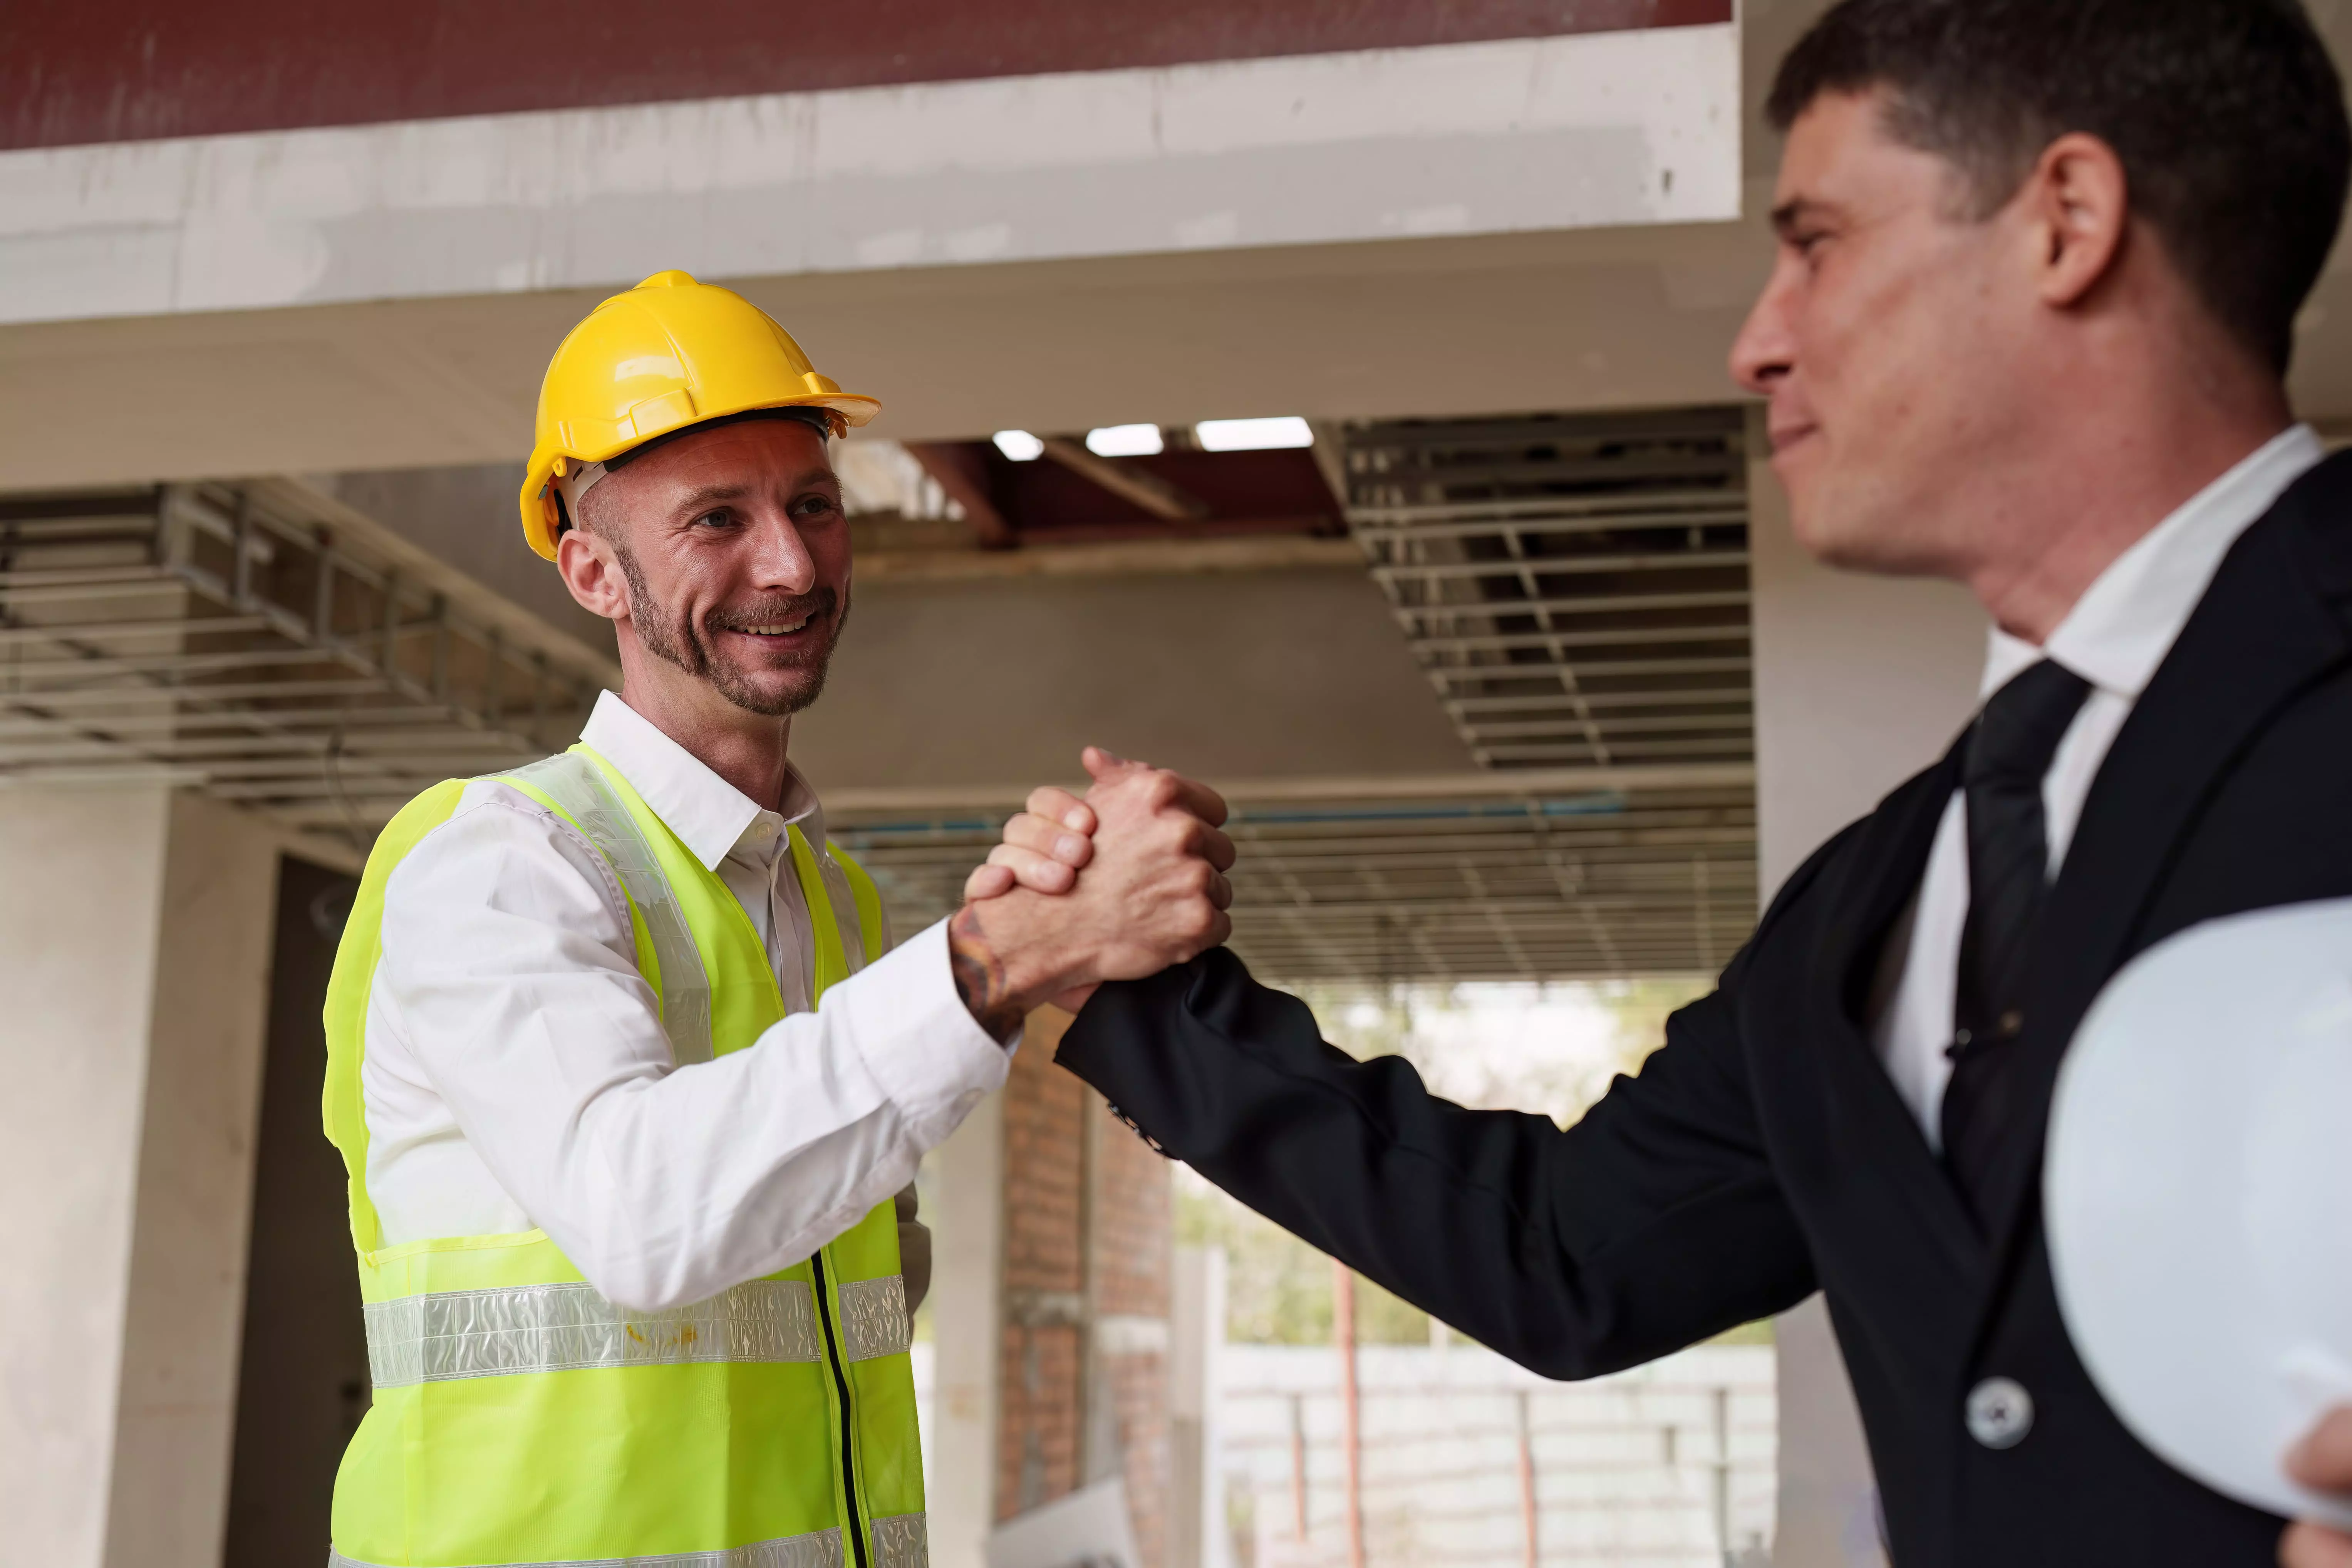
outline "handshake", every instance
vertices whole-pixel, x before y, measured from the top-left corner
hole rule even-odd
[[[948,941],[955,984],[972,1016],[1000,1041],[1010,1038],[1029,1011],[1051,1000],[1075,1012],[1101,981],[1147,977],[1223,942],[1230,933],[1232,840],[1220,830],[1227,811],[1217,793],[1180,775],[1087,748],[1083,762],[1095,781],[1083,800],[1057,787],[1039,788],[1005,827],[1003,840],[966,881],[964,907],[949,921]]]

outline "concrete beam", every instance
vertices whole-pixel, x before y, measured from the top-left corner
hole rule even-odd
[[[628,284],[667,267],[741,277],[1471,233],[1720,220],[1739,213],[1738,29],[1727,24],[858,88],[21,150],[0,154],[0,321],[24,322]],[[1531,163],[1574,171],[1570,179],[1528,180]]]

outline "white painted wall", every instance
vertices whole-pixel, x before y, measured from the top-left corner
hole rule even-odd
[[[22,322],[614,285],[672,266],[736,277],[1730,218],[1739,213],[1739,30],[1722,25],[1097,71],[19,151],[0,155],[0,321]]]
[[[1830,571],[1811,561],[1790,533],[1785,496],[1770,470],[1759,409],[1748,420],[1760,884],[1765,900],[1821,841],[1871,808],[1888,790],[1940,755],[1972,711],[1985,646],[1986,620],[1971,596],[1948,584],[1869,578]],[[1780,1320],[1780,1495],[1774,1568],[1857,1568],[1882,1563],[1873,1483],[1853,1400],[1825,1311],[1818,1297]]]
[[[149,789],[0,792],[0,1068],[11,1089],[0,1107],[0,1251],[10,1262],[0,1273],[0,1562],[84,1568],[114,1563],[194,1568],[218,1562],[226,1503],[277,847],[274,840],[223,809]]]

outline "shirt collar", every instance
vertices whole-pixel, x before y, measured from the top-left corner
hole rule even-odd
[[[1982,691],[1988,697],[2029,666],[2047,657],[2108,692],[2135,701],[2161,665],[2238,537],[2270,509],[2282,492],[2325,457],[2325,447],[2308,425],[2297,425],[2281,433],[2189,500],[2115,560],[2091,584],[2041,647],[1995,627],[1990,632]]]
[[[784,826],[799,822],[814,846],[824,841],[823,816],[814,791],[795,767],[788,763],[781,812],[765,811],[611,691],[601,692],[581,739],[612,764],[706,869],[714,869],[741,845],[760,863],[771,861],[785,840]]]

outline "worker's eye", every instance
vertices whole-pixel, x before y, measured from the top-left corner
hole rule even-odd
[[[696,528],[723,528],[732,526],[735,521],[731,509],[719,508],[694,518],[689,526]]]
[[[800,499],[794,508],[795,515],[804,519],[820,519],[841,511],[841,504],[836,499],[821,492],[812,492]]]

